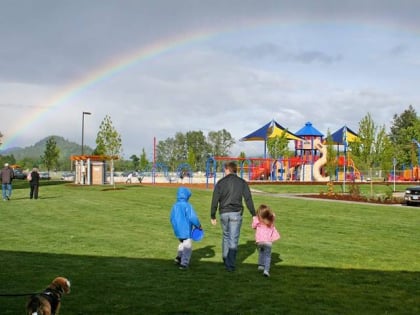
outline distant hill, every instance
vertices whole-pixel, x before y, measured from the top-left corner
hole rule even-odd
[[[22,148],[10,148],[6,150],[0,151],[0,155],[13,155],[17,161],[22,160],[25,158],[34,158],[36,159],[43,155],[46,147],[46,143],[49,138],[53,137],[55,140],[60,151],[60,159],[69,159],[71,155],[77,155],[81,154],[81,145],[77,143],[69,141],[60,136],[53,135],[44,138],[33,145],[28,147]],[[93,151],[93,149],[85,145],[84,148],[84,154],[91,154]]]

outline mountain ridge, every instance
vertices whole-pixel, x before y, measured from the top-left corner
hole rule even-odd
[[[37,159],[44,154],[44,153],[48,139],[53,138],[56,140],[57,147],[60,151],[60,159],[69,159],[71,155],[77,155],[81,154],[81,145],[74,142],[68,140],[61,136],[52,135],[44,138],[40,140],[33,145],[25,147],[15,147],[0,151],[0,155],[13,155],[17,161],[22,160],[26,158],[33,158]],[[88,146],[84,145],[84,153],[89,154],[93,153],[93,149]]]

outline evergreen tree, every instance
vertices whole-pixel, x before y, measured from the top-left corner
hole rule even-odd
[[[143,147],[142,152],[140,156],[140,161],[139,165],[141,170],[146,170],[148,165],[149,165],[149,161],[148,161],[145,149]]]
[[[139,167],[139,162],[140,160],[138,156],[137,158],[137,156],[133,154],[134,155],[131,155],[130,159],[131,159],[134,171],[135,169],[136,171]]]
[[[391,141],[395,148],[396,156],[399,165],[409,167],[414,164],[416,164],[416,161],[413,161],[412,146],[413,148],[413,140],[420,141],[420,119],[412,105],[410,105],[409,108],[399,115],[394,114],[393,119],[393,123],[391,127],[389,136]]]

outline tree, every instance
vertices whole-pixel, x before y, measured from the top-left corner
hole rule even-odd
[[[171,170],[175,170],[178,163],[183,163],[188,162],[194,170],[199,170],[205,168],[206,161],[209,154],[216,155],[227,156],[230,148],[234,143],[234,141],[230,133],[225,130],[223,130],[216,132],[209,132],[207,139],[204,135],[202,131],[190,131],[186,133],[177,132],[174,138],[168,138],[163,141],[159,141],[157,145],[157,162],[167,164]]]
[[[207,136],[208,142],[211,151],[206,153],[211,153],[215,156],[228,156],[230,152],[230,148],[235,144],[235,141],[229,132],[224,129],[217,131],[210,131]]]
[[[140,156],[140,161],[139,165],[141,170],[145,170],[149,164],[149,161],[148,161],[145,149],[143,147],[142,152],[142,154]]]
[[[399,115],[394,114],[393,119],[393,123],[391,127],[389,136],[391,141],[395,148],[398,164],[403,165],[409,166],[413,163],[413,159],[411,151],[413,139],[420,141],[420,119],[412,105],[410,105],[409,108]]]
[[[205,165],[206,157],[209,150],[209,145],[206,141],[206,138],[202,131],[190,131],[186,133],[187,161],[194,171],[201,170],[199,169],[204,169]]]
[[[113,179],[114,163],[114,159],[119,158],[121,153],[122,145],[121,137],[114,127],[111,120],[110,116],[106,115],[100,126],[99,131],[97,135],[96,142],[97,146],[95,150],[95,154],[108,156],[111,160],[111,164],[110,168],[111,174],[111,184],[114,184]]]
[[[378,163],[381,169],[385,171],[384,177],[388,177],[390,171],[393,167],[393,160],[396,156],[396,152],[387,133],[384,124],[379,130],[377,137],[376,147],[375,149],[377,153]]]
[[[57,167],[60,153],[60,151],[57,145],[56,141],[54,137],[51,137],[47,140],[45,149],[44,154],[41,158],[42,163],[45,165],[48,171],[49,172],[52,167]]]
[[[349,143],[351,154],[357,165],[358,165],[364,169],[370,169],[373,165],[377,158],[375,150],[375,138],[377,131],[377,127],[374,122],[369,112],[359,123],[359,127],[358,134],[360,141],[353,142]]]
[[[133,154],[130,158],[132,161],[133,169],[136,170],[139,168],[139,162],[140,160],[138,156],[137,158],[137,156]]]
[[[0,165],[4,165],[6,163],[12,164],[16,164],[16,160],[13,154],[11,155],[4,155],[6,156],[0,155]]]
[[[97,135],[96,142],[97,146],[95,150],[95,154],[100,155],[105,155],[111,157],[118,157],[121,153],[122,143],[120,134],[117,132],[112,123],[110,116],[106,115],[100,126],[99,131]]]
[[[166,164],[172,170],[174,170],[177,159],[176,151],[176,146],[175,139],[173,138],[167,138],[166,140],[158,142],[156,150],[157,150],[156,158],[156,162]]]
[[[278,158],[283,157],[287,157],[289,152],[288,147],[289,139],[288,141],[286,132],[283,132],[281,136],[275,136],[277,137],[267,139],[267,149],[269,154],[272,158],[277,160]]]
[[[386,174],[391,169],[392,163],[392,158],[394,151],[390,140],[385,130],[385,126],[380,127],[376,125],[369,112],[359,123],[359,129],[358,134],[360,140],[349,144],[352,157],[357,165],[365,169],[369,169],[376,168],[381,170],[385,170]]]
[[[337,152],[334,148],[335,144],[333,141],[332,136],[330,130],[329,131],[328,129],[325,143],[327,146],[327,161],[325,166],[326,170],[326,172],[330,178],[330,181],[334,180],[333,179],[333,175],[334,175],[338,165],[337,156]]]

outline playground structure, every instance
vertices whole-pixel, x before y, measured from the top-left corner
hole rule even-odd
[[[206,165],[206,174],[217,173],[213,170],[217,169],[217,162],[226,162],[232,160],[238,161],[238,165],[241,177],[251,180],[292,181],[302,181],[306,182],[313,181],[326,182],[332,179],[344,181],[346,180],[353,181],[362,180],[362,175],[355,165],[352,159],[348,157],[347,150],[347,142],[357,141],[357,135],[347,127],[345,126],[332,134],[333,144],[344,145],[344,155],[338,155],[336,159],[336,173],[326,176],[325,171],[325,166],[327,162],[327,145],[324,143],[323,134],[314,128],[310,122],[307,122],[303,128],[294,134],[289,132],[277,122],[273,121],[241,139],[241,141],[264,141],[264,158],[250,158],[216,157],[210,158]],[[293,157],[275,159],[266,157],[266,145],[267,139],[282,135],[283,132],[288,140],[294,140],[295,148],[295,156]]]
[[[312,182],[310,181],[325,182],[330,181],[331,177],[325,175],[324,167],[327,161],[327,154],[326,145],[322,144],[318,139],[314,143],[317,151],[320,151],[320,155],[304,155],[287,158],[274,159],[270,158],[248,158],[226,157],[210,157],[206,164],[206,174],[212,175],[217,173],[217,162],[224,164],[231,161],[238,161],[238,173],[241,177],[250,181],[260,180],[281,181],[293,181]],[[361,180],[362,176],[359,170],[356,168],[352,159],[339,156],[336,162],[337,165],[335,177],[337,181],[344,181],[344,174],[346,174],[346,180],[351,181]],[[223,167],[219,167],[219,171],[223,172]]]

